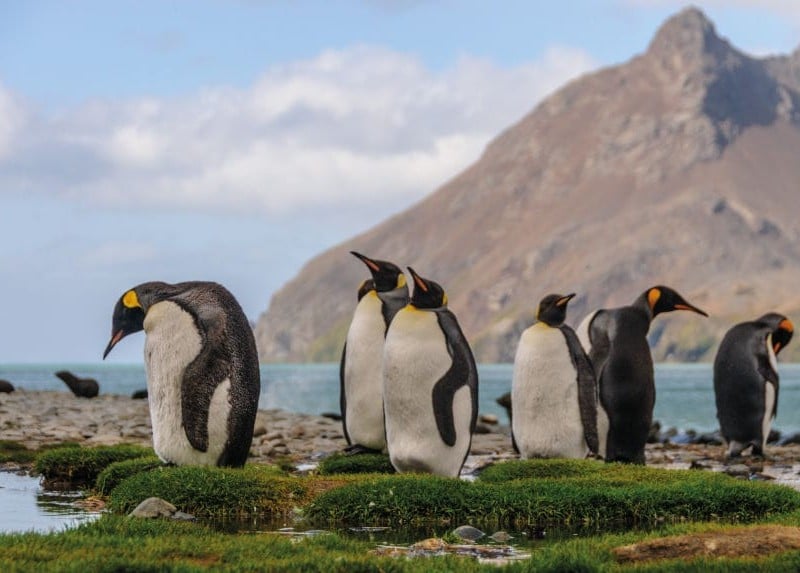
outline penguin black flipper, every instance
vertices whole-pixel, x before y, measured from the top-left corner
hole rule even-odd
[[[221,287],[213,288],[202,301],[192,299],[190,306],[181,294],[171,299],[192,315],[203,342],[201,351],[185,369],[181,385],[182,422],[188,440],[195,449],[204,452],[208,450],[209,411],[212,399],[218,386],[228,379],[230,386],[229,400],[231,411],[245,412],[244,416],[229,416],[227,426],[228,436],[249,436],[248,440],[228,441],[218,461],[218,465],[244,466],[251,444],[253,427],[246,428],[239,426],[253,421],[257,409],[258,395],[260,391],[260,373],[258,368],[257,353],[251,329],[241,308],[233,296]],[[250,367],[242,369],[241,364],[233,364],[237,359]],[[222,309],[238,311],[225,313]]]
[[[339,373],[340,377],[340,409],[344,436],[348,445],[352,445],[351,439],[347,430],[346,416],[347,408],[347,402],[345,388],[345,371],[347,346],[345,342],[340,363],[340,369]]]
[[[432,394],[434,414],[440,436],[445,444],[452,447],[456,442],[456,433],[453,412],[454,395],[462,386],[467,385],[470,389],[472,408],[472,412],[470,424],[470,435],[474,431],[477,420],[478,400],[477,391],[478,377],[474,358],[457,321],[453,313],[445,309],[435,311],[439,324],[446,337],[448,351],[452,359],[451,367],[434,386]]]
[[[597,454],[599,449],[599,442],[597,426],[597,402],[598,398],[596,377],[594,369],[579,340],[574,330],[567,325],[563,324],[558,327],[566,339],[571,359],[577,373],[578,397],[580,416],[584,431],[584,437],[591,453]]]

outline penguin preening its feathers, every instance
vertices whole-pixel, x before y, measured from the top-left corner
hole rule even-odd
[[[582,458],[589,454],[596,454],[598,450],[597,419],[597,387],[593,367],[574,331],[564,323],[568,302],[575,297],[575,293],[567,295],[553,294],[545,296],[539,303],[536,314],[538,322],[522,332],[515,356],[511,401],[514,405],[514,415],[512,419],[512,443],[522,457],[559,457]]]
[[[454,314],[447,307],[447,295],[439,284],[418,274],[413,268],[408,267],[415,287],[409,304],[397,313],[387,332],[384,354],[383,371],[387,445],[392,465],[400,472],[422,472],[454,477],[458,475],[469,451],[472,433],[477,422],[478,378],[474,357]]]
[[[406,305],[409,299],[405,275],[399,267],[388,261],[373,259],[355,251],[351,251],[352,255],[362,261],[368,268],[372,278],[364,280],[358,288],[357,297],[358,302],[349,328],[340,363],[340,408],[345,438],[351,452],[381,450],[385,449],[385,432],[383,410],[383,380],[382,376],[383,342],[390,323],[397,312]]]
[[[779,389],[779,375],[777,369],[777,355],[792,340],[794,325],[785,315],[773,312],[764,315],[753,321],[740,323],[732,327],[722,339],[714,363],[714,386],[716,407],[721,432],[728,445],[728,457],[735,457],[751,445],[753,454],[762,456],[772,421],[777,414]]]
[[[654,368],[647,337],[651,321],[659,314],[684,309],[708,317],[704,311],[686,301],[682,296],[670,287],[659,285],[647,289],[630,305],[612,309],[600,309],[588,315],[582,322],[577,331],[579,338],[592,362],[599,386],[598,424],[601,454],[609,461],[644,463],[644,447],[650,430],[655,399]]]
[[[144,283],[127,290],[115,305],[112,321],[112,334],[103,358],[127,335],[145,330],[145,357],[149,403],[153,428],[154,450],[165,461],[180,465],[193,464],[243,466],[249,453],[260,391],[260,377],[257,353],[252,330],[239,304],[229,291],[217,283],[193,281],[174,284],[159,282]]]

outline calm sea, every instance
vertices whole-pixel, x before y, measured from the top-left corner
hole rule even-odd
[[[694,429],[700,431],[710,431],[717,428],[712,379],[711,364],[658,364],[656,368],[657,395],[654,418],[662,423],[662,428]],[[290,411],[316,414],[339,411],[339,391],[338,364],[283,364],[261,366],[262,389],[260,404],[261,409],[278,408]],[[143,365],[102,364],[66,364],[0,365],[0,379],[10,380],[15,386],[29,390],[66,390],[65,385],[52,374],[57,370],[67,369],[82,377],[93,377],[100,383],[101,393],[129,395],[136,390],[146,388]],[[800,432],[800,364],[779,364],[781,379],[778,416],[773,426],[783,432]],[[479,366],[480,390],[480,412],[497,414],[503,423],[507,423],[505,412],[494,400],[511,389],[512,364],[484,364]]]

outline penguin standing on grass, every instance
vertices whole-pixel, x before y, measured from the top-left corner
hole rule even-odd
[[[405,277],[400,268],[390,262],[372,259],[351,250],[352,255],[362,260],[373,277],[363,282],[358,291],[358,301],[347,336],[340,363],[340,402],[344,433],[351,452],[382,451],[386,446],[383,406],[383,376],[382,365],[385,335],[394,315],[409,302],[408,289]]]
[[[608,461],[645,464],[645,444],[651,427],[655,395],[654,368],[647,337],[651,321],[659,314],[677,310],[687,310],[706,316],[705,312],[687,302],[679,293],[666,286],[656,286],[646,290],[631,305],[612,309],[600,309],[587,316],[578,328],[577,334],[591,360],[599,385],[598,429],[600,453]]]
[[[476,425],[478,397],[478,375],[473,355],[454,314],[447,309],[447,296],[440,285],[419,275],[409,267],[414,283],[414,290],[410,303],[396,314],[387,331],[384,353],[384,399],[387,445],[391,463],[398,472],[418,472],[457,477],[470,449],[472,433]]]
[[[739,456],[744,449],[751,446],[753,455],[762,456],[771,427],[771,423],[777,412],[779,381],[776,356],[789,343],[793,335],[793,324],[787,317],[777,313],[768,313],[753,321],[737,324],[728,331],[720,344],[714,363],[714,385],[717,413],[722,435],[728,445],[727,456],[731,458]]]
[[[249,453],[260,392],[260,375],[255,340],[246,316],[232,294],[219,284],[208,282],[186,282],[175,284],[148,281],[124,292],[114,308],[111,339],[104,353],[104,359],[117,343],[129,334],[145,330],[145,359],[149,405],[153,431],[154,451],[164,462],[179,465],[196,465],[243,466]]]
[[[520,338],[514,362],[511,401],[514,405],[514,415],[512,419],[512,438],[522,458],[584,458],[591,453],[596,454],[598,450],[597,421],[597,388],[593,368],[574,331],[564,323],[568,303],[575,295],[552,294],[543,298],[539,304],[536,317],[538,322],[524,331]]]

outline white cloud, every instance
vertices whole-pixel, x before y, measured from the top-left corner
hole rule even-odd
[[[465,56],[449,69],[434,73],[412,56],[374,47],[360,46],[270,68],[248,90],[217,86],[179,99],[142,99],[134,101],[92,101],[54,115],[28,113],[23,123],[9,106],[10,97],[0,89],[0,189],[49,193],[111,206],[216,211],[289,212],[307,207],[420,198],[475,160],[489,139],[530,110],[547,93],[596,64],[583,51],[553,46],[539,60],[508,69],[489,61]],[[6,144],[13,135],[18,145]]]

